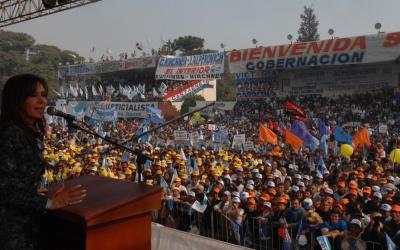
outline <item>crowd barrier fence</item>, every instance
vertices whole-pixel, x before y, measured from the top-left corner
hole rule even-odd
[[[306,250],[321,249],[314,234],[307,235],[307,244],[303,246],[299,245],[297,239],[299,223],[289,223],[283,224],[277,221],[266,220],[259,217],[245,217],[240,225],[234,219],[223,213],[209,209],[202,213],[192,209],[189,203],[175,201],[171,204],[164,200],[161,209],[153,213],[153,221],[165,226],[192,233],[218,240],[235,244],[259,250],[282,250],[280,249],[288,250],[293,249]],[[331,246],[333,250],[342,249],[341,244],[341,237],[336,239],[328,238]],[[384,248],[380,243],[372,241],[367,241],[367,250],[379,250]]]

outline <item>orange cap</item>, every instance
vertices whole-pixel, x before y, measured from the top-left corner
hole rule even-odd
[[[286,202],[287,202],[285,198],[281,197],[274,200],[275,203],[282,203],[286,204]]]
[[[247,200],[247,204],[252,205],[256,205],[256,202],[254,198],[250,198]]]
[[[270,201],[271,199],[270,195],[265,193],[262,195],[261,195],[260,199],[263,201]]]
[[[366,193],[371,194],[372,190],[371,187],[367,186],[364,186],[363,189],[363,193]]]
[[[392,206],[392,210],[390,211],[400,212],[400,204],[396,204]]]

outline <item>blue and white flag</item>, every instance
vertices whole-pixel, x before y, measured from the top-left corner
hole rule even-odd
[[[330,243],[327,236],[320,236],[316,237],[317,241],[320,246],[322,250],[332,250]]]

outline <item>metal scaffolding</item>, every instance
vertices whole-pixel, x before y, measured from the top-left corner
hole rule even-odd
[[[0,0],[0,28],[14,24],[30,20],[36,18],[67,10],[89,4],[97,2],[102,0],[58,0],[58,4],[51,8],[48,6],[44,6],[43,2],[50,2],[56,3],[56,0],[49,0],[45,1],[39,0]]]

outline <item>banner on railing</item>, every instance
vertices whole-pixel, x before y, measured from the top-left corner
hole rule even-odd
[[[261,46],[253,48],[231,51],[228,56],[228,60],[230,72],[234,74],[249,74],[248,72],[258,71],[263,71],[275,69],[287,69],[305,67],[352,64],[372,63],[394,61],[400,56],[400,32],[394,32],[392,33],[380,33],[376,35],[366,35],[354,37],[338,38],[318,41],[300,42],[285,45],[269,46]]]
[[[181,101],[186,97],[194,95],[198,93],[202,90],[206,88],[215,88],[215,80],[213,81],[199,81],[195,80],[197,81],[192,81],[182,86],[175,90],[167,92],[165,94],[163,97],[164,100],[174,102]]]
[[[157,57],[142,57],[140,58],[132,58],[125,60],[121,60],[103,61],[95,63],[87,63],[64,66],[60,67],[58,71],[59,75],[64,76],[66,75],[69,76],[86,75],[118,71],[136,69],[141,69],[152,68],[156,67],[156,63]]]
[[[218,53],[213,53],[189,56],[175,57],[162,57],[160,58],[157,66],[155,78],[158,79],[185,80],[197,80],[216,79],[220,79],[222,74],[224,71],[224,55],[223,51]]]
[[[79,112],[83,109],[86,113],[87,116],[92,116],[92,112],[97,109],[103,110],[112,109],[116,110],[119,118],[147,118],[150,114],[146,111],[147,107],[158,108],[158,102],[104,102],[98,101],[100,102],[92,101],[72,101],[68,103],[68,113]]]

